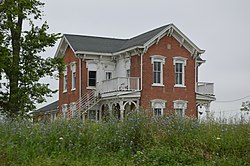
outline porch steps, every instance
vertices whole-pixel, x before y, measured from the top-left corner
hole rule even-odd
[[[89,110],[95,106],[100,100],[100,99],[96,94],[95,90],[91,90],[89,91],[82,96],[81,99],[78,100],[76,104],[77,111],[78,115],[82,115],[84,116],[88,111]]]

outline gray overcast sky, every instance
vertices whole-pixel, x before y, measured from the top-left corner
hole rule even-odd
[[[129,38],[147,31],[172,22],[199,47],[207,51],[202,56],[207,62],[200,67],[199,81],[215,82],[215,93],[218,101],[224,101],[237,99],[250,95],[250,26],[250,0],[160,0],[107,0],[103,1],[99,0],[42,0],[45,2],[44,13],[44,20],[47,20],[50,27],[49,33],[56,32],[122,38]],[[215,102],[212,106],[212,110],[226,114],[235,114],[236,110],[240,108],[242,101],[250,100],[250,97],[237,102],[229,102],[225,103]],[[57,46],[46,52],[44,56],[53,56]],[[53,88],[58,88],[58,81],[50,81]],[[47,102],[51,102],[59,97],[56,95],[51,99]]]

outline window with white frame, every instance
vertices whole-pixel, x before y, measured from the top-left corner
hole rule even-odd
[[[94,71],[89,71],[88,74],[88,86],[90,86],[95,87],[96,85],[96,73],[98,72]]]
[[[51,113],[51,121],[55,120],[56,119],[57,115],[56,113]]]
[[[106,80],[108,80],[112,78],[112,72],[110,71],[106,71]]]
[[[175,87],[185,87],[185,69],[187,58],[179,57],[174,57],[173,60],[175,68]]]
[[[63,118],[66,119],[67,115],[67,104],[63,104],[62,107]]]
[[[87,61],[88,75],[88,81],[87,83],[88,87],[96,87],[97,77],[97,71],[98,67],[97,62],[93,61]]]
[[[153,66],[153,85],[156,86],[162,86],[163,84],[163,64],[165,64],[165,57],[160,55],[155,55],[151,56],[151,62]]]
[[[163,115],[163,108],[154,108],[154,112],[153,113],[154,117],[159,117]]]
[[[164,112],[163,110],[164,110],[166,106],[166,102],[165,100],[157,99],[153,99],[155,100],[151,100],[151,105],[153,113],[154,118],[155,117],[158,117],[163,116]]]
[[[75,90],[76,88],[76,64],[74,61],[71,65],[72,79],[72,85],[71,90]]]
[[[72,103],[70,107],[71,110],[71,114],[72,118],[78,117],[77,116],[77,114],[76,103]]]
[[[63,92],[67,92],[67,65],[64,72],[63,81]]]
[[[153,74],[154,76],[153,79],[154,77],[153,82],[155,84],[162,84],[162,63],[157,61],[154,61],[153,67],[154,65]]]
[[[187,108],[187,103],[189,102],[182,100],[177,100],[173,101],[174,105],[174,109],[176,116],[183,117],[185,117],[185,111]]]

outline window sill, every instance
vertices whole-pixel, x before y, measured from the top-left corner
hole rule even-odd
[[[93,90],[97,88],[94,86],[89,86],[88,85],[87,89]]]
[[[164,87],[164,85],[162,84],[157,84],[153,83],[152,86],[155,87]]]
[[[71,91],[75,91],[76,89],[77,88],[73,88],[72,90],[71,88]]]
[[[185,85],[181,85],[177,84],[173,86],[176,88],[186,88],[186,86]]]
[[[67,90],[64,90],[63,93],[67,93]]]

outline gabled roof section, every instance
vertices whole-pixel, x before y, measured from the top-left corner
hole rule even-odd
[[[172,36],[180,43],[180,46],[184,46],[191,54],[192,56],[196,57],[206,51],[200,49],[189,39],[173,24],[169,24],[164,26],[163,26],[144,33],[135,37],[128,39],[121,39],[101,37],[90,36],[76,35],[68,34],[64,34],[63,38],[60,43],[57,51],[55,57],[63,55],[67,47],[70,46],[73,51],[77,54],[91,54],[108,55],[110,56],[118,54],[137,48],[143,48],[145,52],[152,44],[156,43],[163,37],[167,35]]]
[[[164,26],[163,26],[147,32],[140,35],[132,38],[127,41],[120,49],[120,51],[123,50],[133,47],[138,46],[144,46],[144,44],[154,37],[165,29],[168,25]]]

